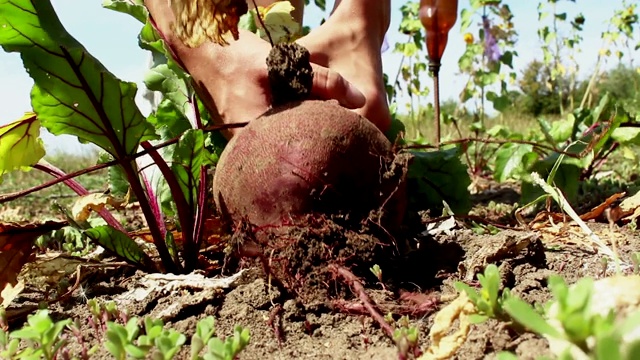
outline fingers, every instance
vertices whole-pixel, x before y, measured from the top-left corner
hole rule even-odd
[[[336,72],[324,67],[312,64],[314,72],[312,90],[312,95],[325,100],[337,100],[343,106],[350,109],[355,109],[363,107],[366,102],[366,98],[363,93]]]

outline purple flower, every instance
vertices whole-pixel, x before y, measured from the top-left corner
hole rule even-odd
[[[498,45],[497,41],[491,31],[491,25],[488,16],[483,16],[484,41],[484,53],[491,63],[498,62],[501,56],[500,49]]]

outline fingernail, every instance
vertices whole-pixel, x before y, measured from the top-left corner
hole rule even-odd
[[[346,97],[345,101],[347,106],[351,108],[360,108],[364,106],[366,102],[366,98],[363,93],[359,91],[356,87],[351,84],[349,84],[347,88]]]

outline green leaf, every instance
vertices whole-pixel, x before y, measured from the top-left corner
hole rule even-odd
[[[25,67],[35,83],[31,93],[32,106],[43,126],[55,135],[65,134],[77,136],[82,142],[92,142],[116,157],[134,154],[140,142],[156,138],[153,127],[146,121],[135,104],[136,84],[120,81],[112,74],[66,31],[60,22],[49,0],[0,0],[0,44],[6,52],[20,52]]]
[[[326,4],[325,0],[314,0],[315,5],[321,9],[323,11],[327,10],[326,9]]]
[[[251,10],[241,16],[238,22],[238,28],[241,29],[254,33],[257,33],[258,29],[255,19],[256,19],[255,13],[256,14],[255,10]]]
[[[130,198],[130,202],[136,201],[134,194],[129,192],[129,182],[125,172],[121,165],[115,165],[108,168],[108,175],[109,191],[111,195],[117,198],[123,198],[129,193]],[[97,163],[101,164],[110,162],[114,160],[113,156],[105,152],[100,152]]]
[[[626,357],[626,359],[640,359],[640,340],[633,340],[628,346]]]
[[[567,306],[566,310],[573,312],[585,313],[588,309],[590,302],[593,289],[594,279],[589,277],[584,277],[586,278],[582,278],[575,283],[567,294]]]
[[[569,114],[569,116],[565,119],[553,121],[549,133],[556,144],[557,143],[561,143],[566,141],[570,139],[573,133],[575,118],[573,114]]]
[[[171,168],[176,175],[181,188],[189,205],[194,209],[197,202],[197,191],[200,180],[200,176],[201,166],[210,164],[211,162],[207,151],[204,147],[204,133],[200,130],[190,129],[183,134],[178,143],[173,156],[173,162]]]
[[[528,144],[519,144],[509,143],[500,147],[496,153],[494,177],[498,182],[503,182],[510,178],[514,175],[525,170],[523,166],[525,156],[534,151],[533,150],[533,146]]]
[[[167,140],[175,138],[181,135],[186,131],[193,128],[188,119],[175,102],[165,99],[158,106],[154,114],[149,116],[148,121],[155,126],[162,140]],[[168,147],[172,149],[174,147]]]
[[[129,343],[130,342],[134,341],[138,336],[140,332],[140,328],[138,325],[138,318],[134,317],[131,317],[127,322],[124,327],[124,331],[126,332],[126,339]]]
[[[497,360],[518,360],[518,357],[514,354],[510,352],[503,351],[497,354]]]
[[[173,102],[176,108],[180,110],[183,116],[185,116],[194,110],[189,99],[191,91],[184,78],[180,76],[167,64],[161,64],[149,70],[143,80],[145,85],[149,90],[162,92],[165,98]]]
[[[640,128],[634,127],[618,127],[612,132],[611,137],[614,140],[621,143],[623,145],[630,145],[628,144],[639,145],[640,143]]]
[[[409,167],[408,178],[409,193],[413,195],[410,200],[413,207],[438,211],[442,210],[444,200],[456,214],[462,214],[468,212],[471,207],[470,196],[467,188],[471,182],[466,166],[460,160],[460,148],[456,147],[446,150],[426,152],[412,151],[413,161]]]
[[[469,317],[469,319],[470,323],[475,324],[479,324],[484,322],[488,320],[490,316],[478,314],[471,314]]]
[[[488,296],[489,304],[493,309],[498,309],[499,305],[497,301],[498,299],[500,285],[501,283],[499,271],[498,267],[494,264],[489,264],[486,268],[483,274],[478,274],[478,279],[482,286],[481,292],[485,292]]]
[[[486,131],[487,135],[497,138],[507,138],[509,137],[511,133],[509,129],[502,125],[497,124],[499,125],[495,125]]]
[[[144,4],[144,0],[103,0],[102,6],[108,9],[123,13],[130,15],[142,23],[146,23],[148,17],[148,13]]]
[[[595,355],[591,358],[598,360],[620,360],[624,359],[621,353],[621,339],[617,336],[611,333],[605,336],[599,337],[595,346]],[[636,359],[633,357],[627,357],[627,359]]]
[[[161,336],[156,339],[155,344],[162,354],[164,359],[173,359],[176,353],[180,350],[182,346],[186,341],[186,337],[174,330],[170,330]]]
[[[130,190],[130,186],[124,169],[119,165],[109,167],[108,171],[109,177],[109,185],[110,195],[119,198],[124,198],[128,193],[130,197],[129,200],[130,202],[137,201],[135,196]]]
[[[501,62],[513,69],[513,52],[511,51],[505,51],[502,55],[500,59]]]
[[[508,108],[511,104],[511,100],[507,96],[501,95],[503,96],[498,96],[495,92],[491,91],[488,91],[486,96],[487,100],[491,101],[493,104],[494,109],[500,112],[502,112]]]
[[[154,60],[159,61],[156,63],[167,63],[169,58],[168,51],[164,42],[149,20],[147,20],[144,25],[138,36],[138,43],[141,48],[151,51],[154,55]],[[162,60],[157,60],[156,56],[161,55]]]
[[[41,159],[45,156],[45,150],[40,136],[40,123],[34,113],[26,113],[21,119],[6,125],[0,127],[0,184],[4,174],[17,169],[21,169],[27,171]]]
[[[464,291],[467,295],[471,301],[472,303],[476,304],[478,301],[479,297],[478,293],[475,289],[468,285],[462,282],[458,281],[454,283],[454,285],[455,289],[459,292],[460,292]]]
[[[461,33],[465,32],[471,24],[472,18],[474,12],[466,8],[463,8],[460,14],[461,20],[461,30],[460,28]]]
[[[126,234],[108,225],[104,225],[83,231],[87,236],[99,245],[134,264],[147,267],[152,267],[152,261],[136,243]]]
[[[124,347],[127,354],[132,357],[136,359],[144,359],[147,354],[149,351],[149,349],[142,346],[136,346],[132,344],[126,344]]]
[[[196,333],[203,342],[207,343],[211,337],[215,334],[215,318],[212,316],[208,316],[197,323],[196,329]]]
[[[542,318],[542,316],[534,310],[532,306],[524,301],[516,297],[512,297],[504,301],[503,305],[503,309],[517,322],[539,335],[548,335],[557,338],[562,338],[561,333]]]
[[[563,277],[556,275],[551,275],[548,279],[548,287],[552,293],[553,297],[559,304],[561,308],[566,306],[567,299],[569,291],[569,289]]]
[[[579,186],[579,179],[582,172],[582,164],[577,164],[575,159],[562,159],[557,166],[557,170],[553,179],[553,184],[561,190],[569,202],[574,201],[577,197]],[[554,152],[545,158],[537,161],[530,166],[528,173],[537,172],[543,179],[548,177],[561,155]],[[529,175],[523,179],[521,187],[522,197],[522,203],[528,203],[546,193],[531,181]],[[586,163],[587,157],[584,159],[576,159],[584,163]]]

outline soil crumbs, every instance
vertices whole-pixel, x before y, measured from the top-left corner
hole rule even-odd
[[[299,276],[312,276],[316,284],[324,284],[322,294],[298,292],[304,296],[288,296],[282,292],[300,287],[295,282],[279,286],[273,277],[265,276],[259,261],[239,263],[242,270],[217,279],[195,274],[186,281],[168,275],[144,274],[125,267],[107,270],[95,275],[66,301],[52,305],[52,315],[57,319],[72,317],[80,323],[87,345],[71,341],[70,354],[104,341],[104,327],[92,321],[87,299],[117,302],[119,310],[131,316],[160,318],[167,326],[182,332],[189,339],[194,332],[198,321],[207,316],[215,316],[217,336],[224,337],[232,335],[235,327],[240,325],[251,330],[250,344],[240,355],[240,359],[398,359],[398,347],[364,308],[354,288],[337,277],[306,273]],[[477,286],[476,274],[491,262],[499,266],[503,286],[530,303],[542,303],[551,298],[545,283],[550,274],[561,274],[570,284],[585,276],[601,278],[608,274],[602,255],[592,247],[587,237],[571,224],[563,228],[551,227],[535,231],[503,230],[493,234],[477,234],[458,219],[448,218],[435,223],[424,222],[425,232],[414,240],[420,243],[419,250],[407,257],[399,264],[388,263],[381,267],[387,277],[394,276],[397,282],[377,281],[370,271],[357,273],[368,295],[381,315],[392,314],[395,322],[404,314],[409,317],[409,325],[417,328],[420,333],[418,350],[426,351],[432,343],[429,334],[437,314],[459,296],[453,285],[458,280]],[[498,352],[505,350],[515,352],[521,360],[550,355],[548,341],[531,334],[517,335],[504,324],[494,320],[489,320],[484,323],[473,325],[464,342],[455,353],[441,358],[462,359],[493,359]],[[622,259],[630,263],[631,256],[640,246],[638,238],[631,228],[591,222],[589,227],[610,245],[613,240]],[[22,305],[38,302],[38,291],[25,291],[14,303]],[[102,346],[91,359],[112,359],[111,355]],[[188,346],[176,358],[189,359]],[[399,267],[404,267],[404,275],[397,277]],[[303,243],[290,243],[289,247],[299,246]],[[451,332],[458,325],[453,321]],[[304,264],[298,259],[296,266]]]

